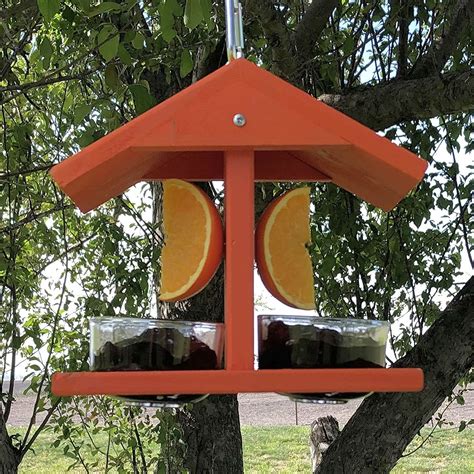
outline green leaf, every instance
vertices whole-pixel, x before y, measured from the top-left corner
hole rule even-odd
[[[183,50],[182,55],[181,53],[180,70],[180,76],[183,78],[189,74],[193,69],[193,61],[190,53],[189,50]]]
[[[74,100],[74,96],[69,90],[68,92],[63,103],[63,105],[64,111],[68,111],[71,107],[73,104]]]
[[[105,13],[113,11],[116,12],[120,12],[122,8],[120,4],[115,2],[102,2],[102,3],[94,7],[89,11],[87,16],[91,18],[92,17]]]
[[[52,55],[54,51],[52,44],[48,37],[44,37],[41,43],[39,48],[41,55],[43,59],[43,67],[45,70],[49,69]]]
[[[465,400],[463,396],[461,395],[457,395],[455,399],[456,401],[459,405],[463,405],[465,404]]]
[[[120,83],[120,79],[119,78],[117,69],[115,65],[114,64],[110,64],[106,67],[105,74],[105,82],[108,87],[113,90],[115,90],[119,87]]]
[[[80,147],[83,148],[90,144],[94,141],[94,137],[92,131],[88,130],[89,131],[85,131],[82,135],[77,138],[77,141]]]
[[[135,84],[129,86],[129,90],[131,91],[135,107],[137,114],[140,114],[151,108],[155,103],[153,98],[145,86],[141,84]]]
[[[134,48],[138,50],[143,49],[144,45],[145,38],[143,34],[141,32],[137,32],[134,37],[132,41],[132,45]]]
[[[178,1],[179,0],[167,0],[165,1],[169,4],[173,14],[177,17],[181,16],[183,13],[182,9]]]
[[[177,33],[175,29],[173,28],[170,29],[162,29],[162,36],[164,40],[168,43],[175,37],[176,37]]]
[[[186,3],[184,15],[184,24],[191,30],[198,26],[204,18],[200,0],[186,0]]]
[[[52,19],[55,14],[59,12],[60,8],[60,0],[37,0],[38,7],[47,24]]]
[[[90,0],[75,0],[75,2],[74,3],[82,10],[86,12],[88,12],[90,9]]]
[[[348,55],[352,53],[354,50],[355,46],[355,42],[353,37],[352,36],[348,36],[344,42],[342,46],[342,53],[343,51],[344,55]]]
[[[118,32],[115,26],[111,24],[106,24],[99,33],[98,38],[99,51],[100,53],[106,61],[110,61],[112,59],[117,55],[119,43],[119,37]]]
[[[70,23],[73,24],[76,17],[76,15],[75,13],[70,7],[66,6],[62,14],[62,18],[63,18]]]
[[[204,22],[208,25],[208,27],[212,25],[213,24],[212,19],[212,1],[210,0],[200,0],[201,9]]]
[[[34,64],[38,62],[38,60],[42,57],[39,48],[35,48],[30,52],[29,59],[30,63]]]
[[[162,36],[165,41],[169,43],[177,34],[176,30],[174,28],[174,18],[175,14],[174,11],[174,7],[171,1],[167,1],[159,5],[158,9],[160,17],[160,31]]]
[[[133,61],[129,53],[123,44],[122,43],[119,45],[118,52],[118,56],[121,62],[126,65],[131,65]]]

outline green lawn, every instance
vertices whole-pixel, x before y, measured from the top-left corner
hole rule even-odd
[[[267,428],[243,427],[244,445],[245,471],[252,474],[277,473],[282,474],[305,473],[312,472],[309,457],[309,429],[305,427],[271,427]],[[413,454],[401,460],[392,473],[420,472],[441,473],[456,473],[461,474],[474,473],[474,430],[466,430],[460,433],[456,430],[438,430],[424,446]],[[407,451],[409,452],[419,445],[421,439],[415,439]]]
[[[243,427],[245,473],[276,473],[283,474],[306,473],[310,472],[308,435],[310,430],[306,427]],[[392,473],[416,472],[445,473],[474,473],[474,430],[466,430],[460,433],[455,430],[439,430],[433,436],[423,447],[410,456],[402,459]],[[43,433],[35,445],[35,453],[29,453],[25,458],[19,471],[24,474],[64,474],[71,462],[60,450],[52,447],[53,437],[50,433]],[[408,450],[417,446],[421,440],[415,440]],[[79,468],[69,472],[80,473],[85,472]],[[103,466],[99,466],[96,472],[103,472]]]

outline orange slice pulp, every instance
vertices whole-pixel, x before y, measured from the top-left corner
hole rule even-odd
[[[309,187],[295,189],[286,193],[271,203],[261,216],[256,232],[256,260],[259,273],[265,286],[272,295],[283,303],[296,308],[305,309],[315,309],[314,279],[311,259],[307,247],[311,240],[309,224]]]
[[[222,259],[223,253],[223,227],[218,211],[211,200],[201,189],[190,183],[176,179],[163,180],[163,218],[164,244],[161,254],[161,264],[160,301],[178,301],[191,297],[203,289],[209,282],[217,270]]]

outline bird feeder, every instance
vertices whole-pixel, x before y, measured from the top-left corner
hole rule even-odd
[[[176,178],[193,181],[223,180],[225,191],[225,225],[226,229],[225,274],[225,370],[55,373],[52,380],[52,392],[59,396],[80,395],[133,395],[260,392],[401,392],[418,391],[423,388],[423,371],[417,368],[335,369],[302,369],[254,370],[254,311],[253,284],[254,262],[254,183],[260,181],[331,182],[386,211],[392,209],[423,178],[427,162],[245,59],[235,60],[77,153],[51,169],[52,178],[83,212],[92,210],[139,182]]]

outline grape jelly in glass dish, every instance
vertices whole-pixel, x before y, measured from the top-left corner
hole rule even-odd
[[[259,344],[258,369],[305,369],[328,368],[385,368],[385,354],[389,323],[385,321],[325,318],[310,316],[259,315],[258,320],[258,338]],[[345,403],[351,399],[365,396],[369,393],[293,393],[285,395],[296,401],[316,403]]]
[[[91,371],[141,371],[206,370],[222,369],[224,332],[224,325],[220,323],[150,319],[122,317],[103,317],[90,319],[90,353]],[[197,402],[207,397],[206,394],[169,394],[165,395],[125,395],[116,397],[130,404],[154,407],[178,407],[186,403]]]

